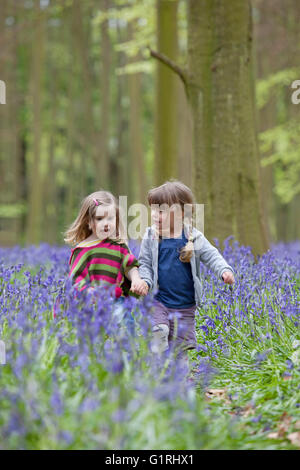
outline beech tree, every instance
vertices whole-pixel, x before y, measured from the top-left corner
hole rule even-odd
[[[218,238],[222,240],[232,234],[243,244],[252,246],[254,254],[260,254],[267,250],[269,244],[261,200],[261,183],[255,112],[255,103],[252,46],[252,23],[251,2],[236,0],[188,0],[188,48],[187,67],[183,68],[164,54],[151,50],[151,55],[162,62],[179,75],[184,84],[192,114],[193,134],[193,188],[198,203],[205,204],[205,233],[208,238]]]

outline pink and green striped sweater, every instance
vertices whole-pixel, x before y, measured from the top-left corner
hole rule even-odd
[[[131,282],[125,276],[128,271],[134,267],[138,267],[138,261],[125,243],[119,243],[110,239],[98,240],[86,243],[82,243],[72,250],[69,262],[70,268],[69,278],[70,276],[73,282],[80,291],[88,287],[99,285],[103,283],[115,284],[121,287],[123,295],[128,295]],[[116,297],[118,295],[116,290]]]

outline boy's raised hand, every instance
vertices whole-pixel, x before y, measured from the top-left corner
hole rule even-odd
[[[230,284],[234,284],[235,281],[233,273],[230,271],[226,271],[222,274],[222,278],[224,282],[225,283]]]

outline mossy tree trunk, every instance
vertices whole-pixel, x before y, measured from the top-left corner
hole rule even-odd
[[[221,241],[232,234],[243,245],[251,246],[254,254],[261,254],[269,248],[269,242],[261,197],[261,177],[257,139],[252,42],[252,14],[250,1],[231,0],[188,0],[188,64],[186,70],[182,68],[170,57],[162,51],[156,52],[150,49],[151,55],[177,73],[184,83],[192,115],[193,143],[193,188],[198,204],[205,204],[204,221],[205,234],[209,240],[217,237]]]
[[[243,244],[251,246],[255,254],[262,254],[268,247],[268,239],[265,228],[261,198],[259,159],[256,128],[252,46],[252,18],[250,1],[233,0],[229,2],[224,0],[190,0],[188,4],[188,68],[186,88],[193,117],[193,145],[194,189],[197,202],[205,204],[205,234],[210,239],[215,237],[222,240],[232,234]]]

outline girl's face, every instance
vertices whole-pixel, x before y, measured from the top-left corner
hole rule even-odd
[[[102,240],[111,237],[116,238],[116,210],[115,206],[111,205],[110,206],[98,205],[93,218],[90,223],[90,227],[94,235],[95,236]]]
[[[160,235],[169,236],[176,234],[181,233],[183,224],[183,213],[182,209],[180,205],[174,205],[170,207],[162,205],[158,207],[151,210],[151,215],[153,222],[158,230]]]

